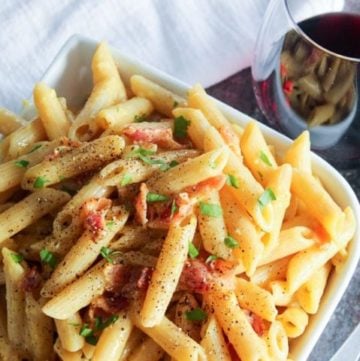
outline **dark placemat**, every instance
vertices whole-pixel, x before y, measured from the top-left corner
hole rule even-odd
[[[358,265],[356,272],[348,288],[316,346],[307,361],[328,361],[360,321],[360,265]],[[252,88],[251,75],[249,68],[244,70],[213,86],[208,89],[209,94],[260,121],[265,123],[265,118],[257,106]],[[359,168],[354,170],[340,171],[356,192],[358,199],[360,199],[360,163]]]

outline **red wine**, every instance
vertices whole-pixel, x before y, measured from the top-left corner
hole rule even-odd
[[[326,49],[337,54],[353,58],[360,59],[360,15],[341,13],[329,13],[310,18],[300,23],[299,22],[299,27],[316,43]]]

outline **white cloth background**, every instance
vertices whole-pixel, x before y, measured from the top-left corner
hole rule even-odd
[[[22,100],[30,96],[34,84],[42,75],[62,45],[72,34],[77,33],[99,40],[105,40],[129,55],[139,58],[188,83],[200,82],[205,86],[213,84],[250,65],[252,52],[256,37],[268,0],[60,0],[0,0],[0,105],[15,111],[20,110]]]

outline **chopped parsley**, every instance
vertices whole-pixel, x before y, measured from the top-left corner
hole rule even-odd
[[[98,340],[98,339],[94,334],[93,330],[89,327],[89,325],[85,323],[81,328],[79,334],[84,337],[86,342],[92,345],[96,345]]]
[[[112,220],[113,221],[110,221],[106,223],[106,227],[111,230],[113,226],[114,226],[116,222]]]
[[[40,176],[36,178],[33,184],[34,188],[39,189],[43,188],[45,185],[45,183],[50,182],[44,177]]]
[[[276,200],[276,197],[273,191],[269,188],[267,188],[259,198],[257,202],[261,209],[262,209],[268,205],[271,201]]]
[[[272,164],[267,155],[262,150],[261,149],[260,154],[259,156],[262,161],[267,165],[271,167],[272,167]]]
[[[207,203],[203,202],[200,202],[200,213],[203,215],[213,217],[217,217],[215,218],[222,216],[222,209],[220,205],[216,204]]]
[[[125,173],[123,176],[122,180],[120,182],[120,186],[123,187],[131,183],[132,181],[132,176],[129,174]]]
[[[166,195],[158,194],[150,192],[149,192],[146,197],[146,201],[149,203],[160,202],[164,202],[169,200],[169,197]]]
[[[45,248],[40,251],[40,258],[42,263],[47,264],[53,269],[55,268],[58,262],[54,254],[46,249]]]
[[[118,320],[119,316],[117,315],[111,315],[111,316],[104,320],[100,317],[96,317],[94,327],[95,331],[99,331],[103,330],[109,326],[113,324]]]
[[[107,247],[102,247],[100,251],[101,256],[108,262],[112,264],[115,262],[111,256],[112,255],[114,251]]]
[[[227,184],[235,188],[239,188],[239,183],[238,178],[237,178],[233,175],[232,174],[228,174],[226,182]]]
[[[10,255],[12,259],[15,263],[20,263],[22,262],[24,258],[23,255],[16,253],[11,253]]]
[[[43,146],[40,144],[37,145],[35,145],[27,154],[33,153],[34,152]]]
[[[174,133],[175,137],[180,138],[185,138],[187,135],[187,129],[191,122],[182,116],[179,116],[174,119]]]
[[[202,321],[206,319],[207,317],[207,313],[200,308],[194,308],[193,310],[185,312],[186,319],[190,321]]]
[[[198,250],[192,242],[189,242],[188,253],[189,257],[193,259],[195,258],[199,255],[199,251]]]
[[[20,168],[27,168],[27,166],[28,166],[30,162],[26,160],[19,160],[15,162],[15,165]]]
[[[219,258],[215,255],[209,255],[206,260],[205,263],[210,263],[218,259]]]
[[[229,235],[226,237],[225,237],[224,241],[225,245],[229,248],[235,248],[239,247],[239,245],[236,239],[235,239]]]

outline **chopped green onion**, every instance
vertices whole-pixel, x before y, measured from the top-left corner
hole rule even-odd
[[[194,309],[185,313],[187,320],[192,321],[202,321],[206,319],[207,317],[207,313],[200,308],[196,308]]]
[[[174,108],[175,108],[180,104],[175,100],[174,100],[173,107]]]
[[[30,162],[26,160],[18,160],[20,161],[16,161],[15,164],[17,167],[22,168],[26,168],[29,164]]]
[[[111,256],[112,252],[113,254],[113,250],[110,250],[112,249],[106,247],[102,247],[100,251],[101,256],[107,261],[112,264],[114,263],[114,261]]]
[[[98,338],[97,337],[93,335],[88,335],[90,336],[85,337],[85,341],[89,344],[93,345],[94,347],[97,344],[98,340]]]
[[[146,156],[153,155],[156,153],[155,151],[146,149],[141,147],[138,147],[136,148],[127,154],[127,158],[133,158],[131,157],[138,158],[141,156]]]
[[[226,183],[231,186],[235,188],[239,188],[239,182],[237,178],[233,175],[229,174],[227,177]]]
[[[22,262],[24,258],[23,255],[16,253],[11,253],[10,255],[12,259],[15,263],[20,263]]]
[[[46,249],[42,249],[40,252],[40,256],[41,262],[47,264],[52,268],[54,269],[55,268],[57,264],[57,260],[54,254]]]
[[[123,177],[121,181],[120,182],[120,186],[123,187],[131,183],[132,181],[132,177],[131,175],[126,173]]]
[[[188,253],[189,257],[193,259],[195,258],[199,255],[199,251],[198,250],[192,242],[189,242]]]
[[[263,209],[266,205],[270,203],[271,201],[276,200],[276,197],[273,191],[269,188],[267,188],[263,193],[258,200],[258,203],[261,209]]]
[[[169,199],[170,198],[166,195],[158,194],[150,192],[149,192],[146,197],[146,201],[149,203],[160,202],[168,201]]]
[[[222,210],[221,206],[217,204],[213,204],[202,202],[200,202],[200,213],[203,215],[213,217],[218,217],[222,216]]]
[[[134,120],[134,122],[140,123],[138,122],[143,122],[147,121],[147,119],[145,115],[143,114],[139,114],[141,115],[135,115]]]
[[[112,324],[113,324],[118,320],[119,316],[115,315],[112,315],[103,321],[101,317],[96,317],[95,319],[95,323],[94,327],[95,331],[100,331],[106,328]]]
[[[187,129],[191,122],[182,116],[179,116],[174,119],[174,133],[175,137],[180,138],[185,138],[187,135]]]
[[[93,335],[93,331],[86,322],[85,324],[83,324],[80,330],[79,334],[84,337],[86,337],[92,335]]]
[[[272,167],[272,164],[267,155],[261,150],[260,152],[260,156],[259,156],[262,161],[267,165],[271,167]]]
[[[171,212],[170,217],[172,218],[174,215],[178,210],[179,209],[177,205],[175,200],[173,200],[171,207]]]
[[[217,259],[219,258],[215,255],[209,255],[206,260],[205,263],[210,263],[216,260]]]
[[[165,163],[161,165],[160,166],[160,170],[163,171],[167,171],[167,170],[176,166],[179,164],[177,161],[174,160],[169,163]]]
[[[37,145],[35,145],[27,154],[33,153],[34,152],[43,146],[40,144]]]
[[[113,226],[114,226],[116,222],[114,221],[110,221],[106,223],[106,227],[110,229],[111,230]]]
[[[229,235],[226,237],[225,237],[224,241],[225,245],[229,248],[235,248],[239,247],[239,245],[236,239],[235,239]]]
[[[33,188],[39,189],[44,187],[45,183],[49,182],[47,181],[45,177],[40,176],[36,178],[33,185],[35,187]]]

